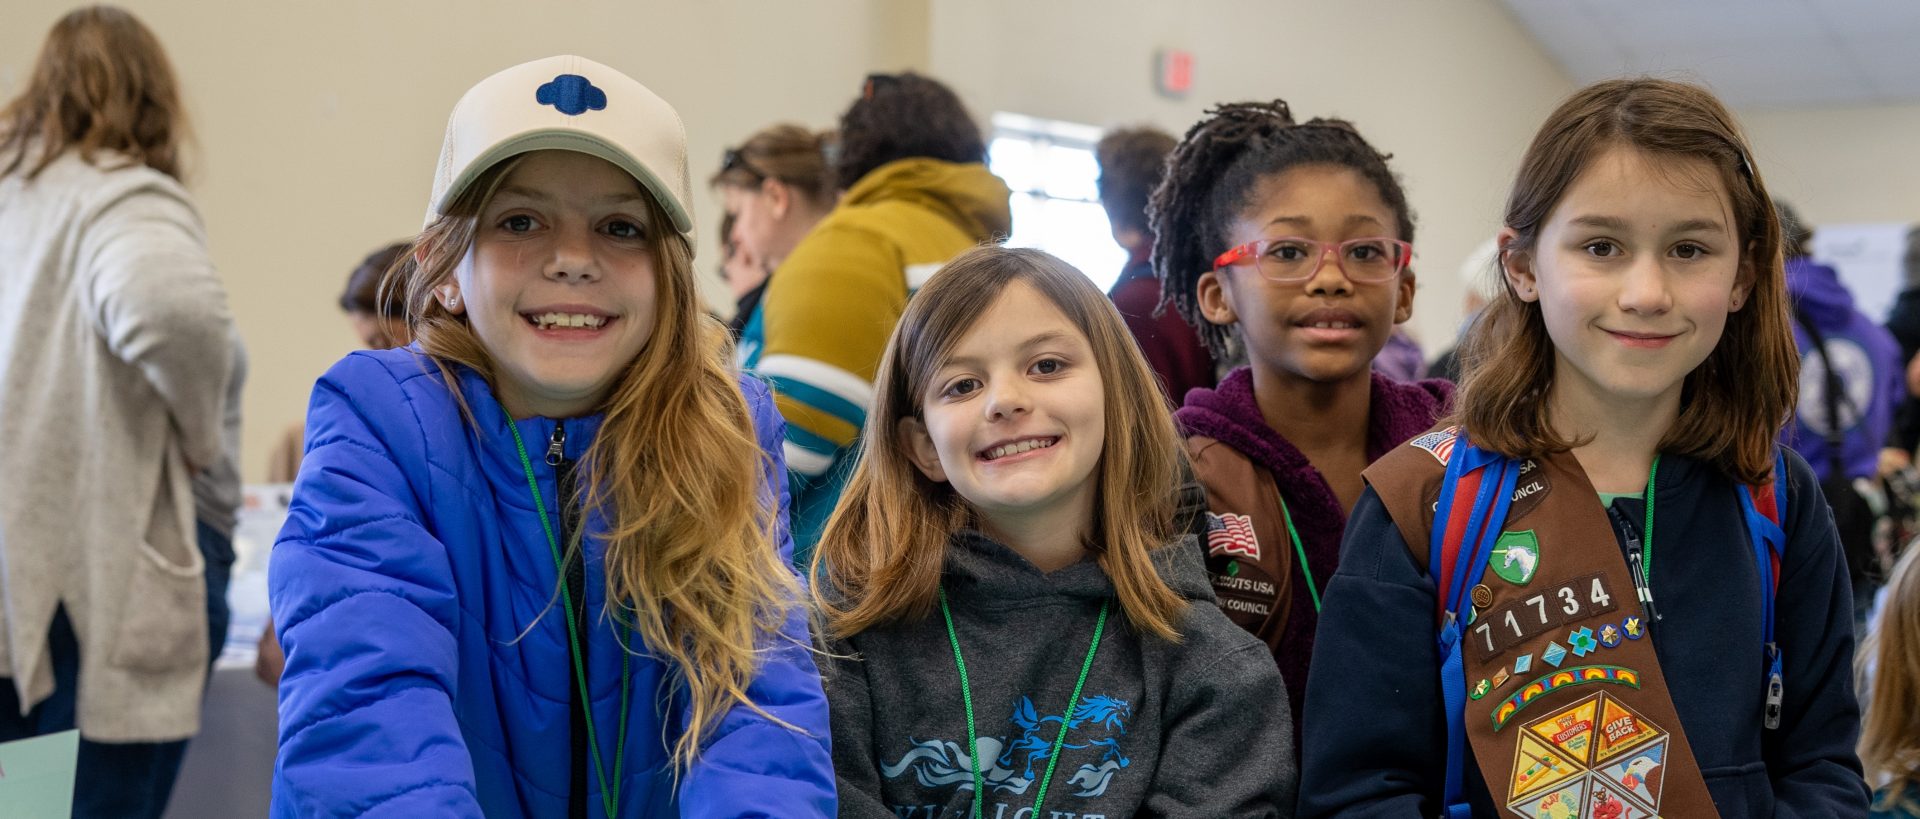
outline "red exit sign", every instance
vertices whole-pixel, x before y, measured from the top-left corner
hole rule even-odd
[[[1188,94],[1192,85],[1193,57],[1191,52],[1178,49],[1169,49],[1158,52],[1156,56],[1156,83],[1158,92],[1165,96],[1176,98],[1182,98]]]

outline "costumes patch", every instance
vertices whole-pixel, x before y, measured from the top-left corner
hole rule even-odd
[[[1409,441],[1409,445],[1426,451],[1442,464],[1446,464],[1454,446],[1458,429],[1457,425],[1423,434]]]
[[[1537,537],[1533,530],[1502,532],[1493,550],[1489,567],[1498,577],[1516,586],[1523,586],[1533,578],[1537,570],[1539,561],[1539,547]]]
[[[1668,744],[1664,733],[1603,690],[1525,724],[1516,737],[1515,767],[1506,800],[1508,809],[1520,817],[1563,817],[1567,819],[1637,819],[1656,816],[1661,797],[1661,772]]]

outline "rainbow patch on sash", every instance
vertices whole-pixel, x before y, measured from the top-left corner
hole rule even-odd
[[[1592,665],[1567,668],[1553,672],[1525,685],[1493,709],[1492,720],[1494,729],[1497,733],[1517,714],[1554,691],[1587,684],[1602,683],[1622,685],[1638,689],[1640,686],[1637,671],[1622,666]]]

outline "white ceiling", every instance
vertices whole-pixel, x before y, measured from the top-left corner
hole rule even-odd
[[[1913,0],[1500,0],[1509,11],[1576,82],[1583,84],[1608,77],[1643,73],[1704,82],[1737,109],[1920,103],[1920,3]]]

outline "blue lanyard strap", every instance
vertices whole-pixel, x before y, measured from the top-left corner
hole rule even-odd
[[[585,714],[586,732],[596,776],[601,786],[601,796],[606,817],[616,816],[624,759],[624,738],[626,734],[631,696],[631,670],[632,652],[629,645],[631,626],[626,626],[620,643],[623,660],[618,733],[612,781],[608,781],[594,724],[578,627],[574,620],[571,593],[564,579],[565,569],[561,551],[540,493],[535,475],[522,438],[510,413],[501,404],[501,411],[511,432],[554,563],[560,587],[574,675]]]

